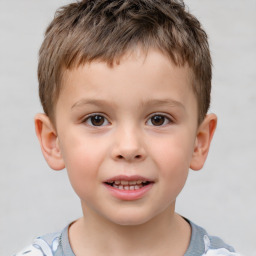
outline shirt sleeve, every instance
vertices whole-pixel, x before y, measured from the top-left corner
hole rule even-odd
[[[55,253],[57,250],[59,246],[59,234],[56,233],[56,234],[49,235],[50,237],[49,241],[46,240],[41,238],[40,237],[34,240],[32,244],[25,248],[20,252],[14,255],[15,256],[53,256],[57,255]]]

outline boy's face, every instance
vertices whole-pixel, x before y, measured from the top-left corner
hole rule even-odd
[[[157,51],[150,50],[147,56],[140,51],[123,57],[120,64],[110,67],[104,62],[95,62],[81,66],[74,70],[66,70],[63,79],[63,87],[56,106],[56,139],[54,143],[59,151],[63,164],[59,169],[66,166],[72,186],[81,200],[83,209],[87,215],[106,219],[112,222],[124,225],[132,225],[141,224],[165,213],[174,211],[175,200],[185,184],[189,169],[193,163],[198,144],[197,105],[196,98],[192,90],[191,70],[187,67],[177,67],[166,57]]]

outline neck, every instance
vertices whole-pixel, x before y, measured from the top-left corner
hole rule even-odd
[[[191,231],[188,223],[180,216],[174,213],[174,209],[170,208],[149,221],[139,225],[129,226],[119,225],[97,216],[90,215],[87,210],[85,217],[83,217],[74,223],[70,228],[69,233],[71,246],[76,256],[85,255],[109,255],[113,256],[118,255],[131,255],[176,255],[174,256],[184,255],[189,245]]]

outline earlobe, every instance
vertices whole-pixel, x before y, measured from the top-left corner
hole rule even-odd
[[[50,120],[48,116],[44,114],[37,114],[34,119],[35,123],[35,126],[36,134],[38,138],[41,148],[43,154],[45,159],[50,167],[55,170],[62,170],[65,166],[60,150],[58,138],[55,129]]]
[[[206,160],[209,150],[211,142],[212,139],[217,125],[217,116],[214,114],[210,114],[206,116],[204,120],[199,127],[197,133],[194,150],[192,158],[190,165],[190,168],[194,170],[200,170],[203,166]]]

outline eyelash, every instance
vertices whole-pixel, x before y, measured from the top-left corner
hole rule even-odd
[[[164,114],[160,113],[156,113],[152,114],[149,118],[146,123],[148,123],[150,120],[151,122],[150,126],[154,126],[159,127],[164,126],[170,123],[173,123],[173,120],[168,116]],[[152,124],[152,118],[153,118],[156,117],[164,118],[164,122],[162,124],[158,125],[156,125]]]
[[[87,123],[90,126],[94,127],[98,127],[105,126],[110,123],[105,116],[99,113],[93,113],[95,114],[88,115],[83,121],[83,123]],[[97,117],[103,118],[103,123],[99,125],[94,125],[92,122],[92,118],[94,118]],[[103,124],[105,123],[107,122],[107,124]]]
[[[110,123],[107,118],[103,115],[99,113],[93,113],[95,114],[88,115],[83,121],[83,123],[85,123],[90,126],[95,127],[100,127],[105,126],[109,124],[111,124]],[[173,122],[173,120],[168,116],[164,114],[156,113],[154,113],[147,119],[146,124],[150,125],[151,126],[161,127]],[[157,117],[164,118],[163,123],[158,124],[160,125],[154,125],[152,122],[154,117],[155,118]],[[99,126],[94,124],[93,125],[92,118],[97,118],[95,117],[99,118]],[[103,123],[101,122],[100,121],[102,121],[102,117],[103,119]],[[148,123],[151,122],[151,124]]]

